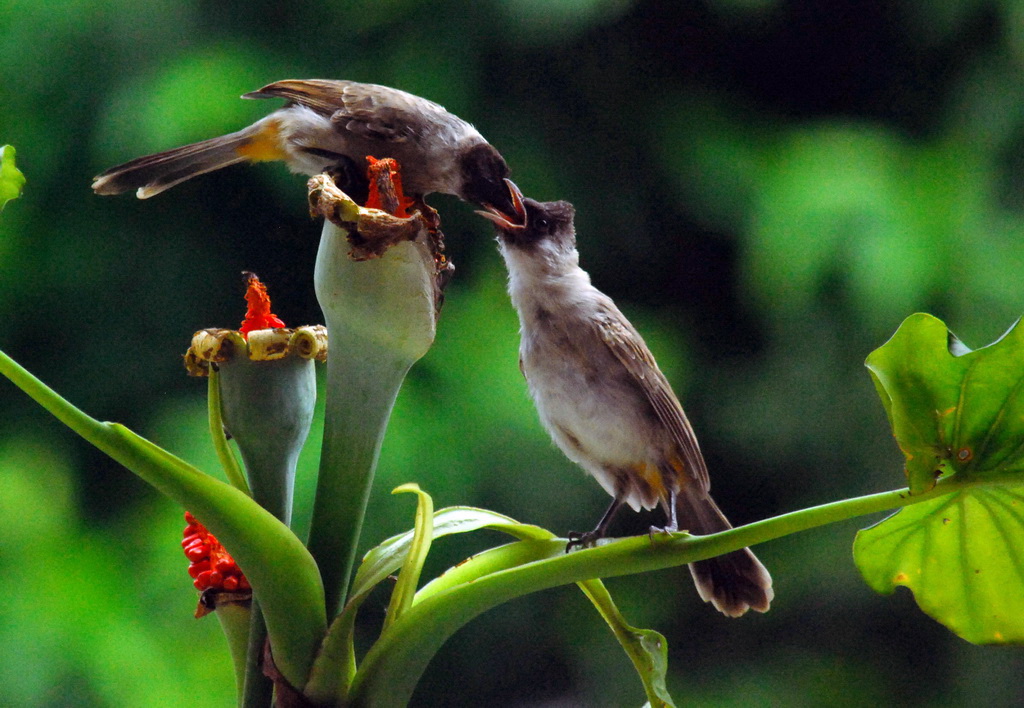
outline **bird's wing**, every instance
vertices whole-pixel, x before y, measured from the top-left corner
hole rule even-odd
[[[314,79],[310,80],[286,80],[273,83],[257,91],[245,95],[246,98],[283,98],[311,109],[329,118],[338,130],[348,132],[367,140],[391,142],[404,142],[415,136],[427,125],[454,119],[444,108],[433,102],[397,89],[373,84]]]
[[[598,313],[597,326],[601,338],[615,357],[625,368],[651,405],[659,420],[670,432],[682,457],[683,472],[705,492],[710,489],[708,472],[694,432],[683,410],[668,381],[658,367],[653,356],[639,334],[613,304],[609,303]]]

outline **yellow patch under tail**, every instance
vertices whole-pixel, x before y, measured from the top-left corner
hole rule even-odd
[[[254,162],[284,160],[287,154],[283,148],[280,136],[280,124],[277,120],[266,122],[260,131],[246,143],[235,149],[238,154]]]
[[[667,500],[667,491],[662,474],[657,466],[649,463],[643,463],[632,466],[632,470],[635,474],[634,484],[648,504]]]

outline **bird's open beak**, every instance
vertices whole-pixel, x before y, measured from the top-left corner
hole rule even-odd
[[[507,231],[516,231],[525,228],[527,216],[523,201],[523,194],[512,181],[506,178],[504,181],[508,187],[511,197],[511,202],[514,210],[514,214],[507,214],[490,204],[486,204],[484,210],[476,210],[478,214],[495,223],[498,228]]]

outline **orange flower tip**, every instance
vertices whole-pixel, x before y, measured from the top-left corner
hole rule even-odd
[[[278,317],[271,312],[271,302],[265,286],[254,273],[246,272],[244,274],[247,279],[247,290],[245,296],[247,304],[247,312],[239,330],[243,337],[248,338],[249,332],[256,330],[281,328],[285,327],[285,323]]]
[[[413,206],[414,200],[405,196],[402,186],[399,162],[393,158],[386,158],[378,159],[371,156],[366,156],[369,166],[367,172],[369,188],[366,208],[382,210],[401,218],[409,218],[408,209]]]
[[[208,552],[206,548],[201,546],[187,549],[185,552],[186,557],[193,562],[199,561],[208,558]]]

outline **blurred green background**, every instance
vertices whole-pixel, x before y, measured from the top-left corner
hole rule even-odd
[[[709,0],[697,2],[606,0],[369,0],[306,3],[102,0],[14,1],[0,5],[0,143],[15,144],[28,189],[0,218],[0,346],[89,413],[127,424],[209,471],[216,467],[205,431],[204,382],[186,378],[180,358],[196,328],[237,325],[243,312],[240,270],[255,270],[268,285],[278,313],[291,325],[321,322],[310,279],[320,226],[306,217],[304,181],[277,165],[233,168],[186,183],[149,201],[95,197],[88,188],[93,174],[136,156],[237,129],[273,106],[236,97],[279,78],[344,78],[392,85],[432,98],[469,120],[505,154],[524,193],[575,202],[582,264],[641,329],[686,406],[711,468],[714,496],[735,524],[902,484],[901,460],[862,362],[914,310],[938,314],[972,347],[995,339],[1022,312],[1024,252],[1024,3],[1013,0],[861,3],[854,0]],[[0,382],[0,699],[12,706],[231,705],[235,688],[216,620],[192,620],[195,599],[179,544],[183,511],[66,432],[9,384]],[[685,568],[608,582],[630,621],[668,636],[672,691],[681,705],[1006,705],[1019,699],[1024,659],[1018,649],[971,647],[916,610],[908,592],[879,598],[862,583],[851,561],[851,538],[864,519],[765,544],[756,551],[774,575],[777,598],[769,614],[729,621],[699,601]],[[443,504],[478,504],[561,532],[590,528],[608,503],[604,492],[558,454],[539,425],[516,365],[517,327],[489,226],[454,198],[436,196],[456,268],[433,351],[415,367],[398,401],[378,472],[363,546],[411,526],[412,500],[388,495],[393,486],[415,480]],[[629,706],[644,700],[631,666],[581,594],[571,587],[525,598],[490,612],[459,632],[436,657],[413,702],[420,706]],[[438,542],[427,571],[434,573],[501,538],[480,535]],[[318,447],[310,444],[300,475],[300,500],[309,501]],[[383,595],[366,604],[362,632],[372,638],[387,602]],[[616,532],[639,533],[658,517],[626,514]]]

